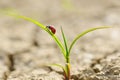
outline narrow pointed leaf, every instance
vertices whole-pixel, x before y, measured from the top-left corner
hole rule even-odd
[[[67,77],[68,72],[67,74],[67,69],[61,65],[59,64],[52,64],[49,66],[54,66],[58,67],[62,69],[64,73],[64,77],[67,78],[68,76]]]
[[[66,72],[65,68],[61,65],[59,64],[52,64],[48,66],[55,66],[60,68],[64,71]]]
[[[68,56],[68,50],[67,41],[63,31],[62,26],[61,29],[62,35],[64,42],[66,53],[66,59]]]
[[[31,22],[35,24],[41,28],[45,30],[47,30],[46,26],[45,26],[41,24],[39,24],[41,23],[37,21],[32,19],[33,18],[31,18],[17,14],[8,12],[7,15],[12,16],[14,17],[23,19]]]
[[[54,35],[51,31],[50,32],[48,28],[45,27],[47,26],[45,26],[39,22],[35,20],[34,20],[31,18],[24,16],[11,12],[4,11],[4,14],[10,16],[17,17],[15,18],[20,18],[33,23],[37,25],[37,26],[41,28],[50,34],[57,44],[61,50],[65,58],[66,55],[65,50],[62,44],[62,43],[56,35]]]
[[[62,65],[58,64],[51,64],[48,66],[56,66],[63,69],[64,71],[64,67]]]
[[[99,27],[91,28],[77,35],[73,41],[72,42],[69,48],[69,55],[70,53],[70,52],[73,46],[77,40],[88,33],[99,29],[109,28],[111,27],[105,26],[101,26],[103,27]]]

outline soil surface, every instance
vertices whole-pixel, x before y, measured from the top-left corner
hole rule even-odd
[[[109,29],[99,30],[86,35],[77,42],[72,50],[71,55],[71,80],[120,80],[120,0],[70,0],[70,2],[66,2],[63,0],[0,0],[0,9],[10,8],[15,10],[21,14],[32,18],[39,21],[45,25],[54,25],[57,31],[55,35],[56,35],[62,40],[61,32],[60,31],[60,27],[62,26],[69,42],[70,43],[76,35],[85,30],[92,27],[101,26],[113,26]],[[56,67],[48,67],[44,66],[54,63],[59,63],[64,65],[64,59],[58,47],[51,37],[45,32],[35,25],[29,22],[20,19],[16,19],[11,17],[0,15],[0,80],[63,80],[62,70]]]

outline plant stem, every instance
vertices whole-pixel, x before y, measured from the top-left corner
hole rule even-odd
[[[66,56],[66,63],[70,63],[70,59],[69,56]]]
[[[66,65],[65,65],[67,73],[65,75],[65,80],[70,80],[70,63],[66,63]]]

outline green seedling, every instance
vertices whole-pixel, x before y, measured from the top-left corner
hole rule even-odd
[[[109,28],[111,27],[104,26],[92,28],[89,29],[84,31],[76,36],[73,40],[69,46],[68,47],[68,43],[62,28],[61,26],[61,31],[64,43],[61,42],[63,41],[59,41],[61,40],[56,36],[55,32],[56,32],[55,28],[52,26],[46,26],[35,20],[34,20],[31,18],[24,16],[12,13],[7,13],[7,15],[19,18],[26,20],[35,24],[42,29],[48,33],[54,40],[60,49],[62,54],[63,54],[65,61],[65,65],[64,66],[59,64],[52,64],[53,66],[57,66],[61,68],[62,68],[64,75],[64,80],[70,80],[71,76],[70,71],[70,64],[71,66],[70,61],[70,56],[71,50],[78,39],[80,39],[80,38],[88,33],[99,29]]]

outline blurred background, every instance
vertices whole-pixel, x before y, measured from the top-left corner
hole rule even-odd
[[[119,38],[120,32],[120,0],[0,0],[0,8],[1,10],[8,9],[12,9],[25,16],[30,17],[36,20],[45,25],[53,25],[56,29],[57,30],[56,34],[62,41],[61,36],[60,27],[62,26],[65,33],[69,42],[70,43],[76,35],[85,30],[89,28],[101,26],[109,26],[113,27],[109,29],[100,30],[93,32],[85,36],[78,41],[72,50],[71,59],[75,59],[71,61],[75,66],[79,64],[81,66],[89,66],[91,63],[93,59],[100,58],[105,56],[109,54],[112,54],[116,52],[119,52],[120,42],[120,36]],[[16,71],[18,71],[22,73],[21,69],[25,71],[37,68],[44,64],[51,63],[64,63],[64,59],[60,53],[60,51],[55,43],[48,34],[35,25],[29,22],[11,17],[3,15],[0,15],[0,66],[2,70],[1,71],[1,78],[3,78],[3,73],[7,71],[9,72],[13,70],[15,73],[12,74],[17,75]],[[48,60],[52,60],[50,61],[48,63]],[[73,71],[75,71],[74,68]],[[14,75],[9,75],[12,76]]]

